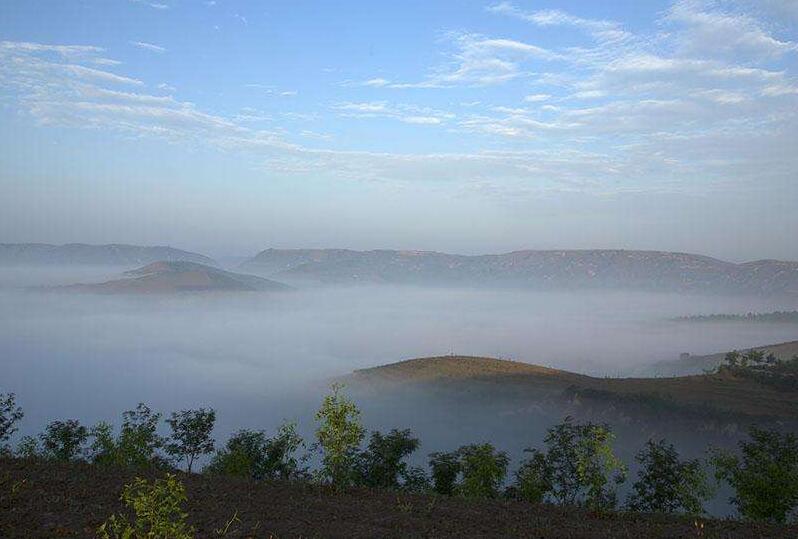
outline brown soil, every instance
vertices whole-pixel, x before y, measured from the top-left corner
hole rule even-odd
[[[238,538],[313,538],[468,537],[588,538],[603,537],[633,538],[680,537],[755,538],[798,537],[798,526],[782,527],[759,524],[703,519],[632,514],[597,515],[582,510],[498,500],[475,501],[365,489],[356,489],[335,493],[324,487],[305,484],[267,484],[226,478],[181,475],[189,500],[186,509],[199,537],[220,537],[219,531],[234,514],[241,520],[231,525],[225,537]],[[108,516],[123,509],[119,501],[122,486],[134,477],[134,472],[107,469],[83,463],[58,464],[0,458],[0,538],[94,537],[95,530]]]

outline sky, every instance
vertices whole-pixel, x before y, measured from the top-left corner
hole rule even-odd
[[[269,247],[322,247],[422,249],[474,254],[530,248],[615,248],[687,251],[738,261],[763,258],[798,259],[798,0],[557,1],[489,1],[321,2],[225,0],[5,0],[0,3],[0,242],[167,244],[220,256],[246,256]]]

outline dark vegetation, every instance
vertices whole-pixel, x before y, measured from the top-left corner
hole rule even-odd
[[[798,311],[773,311],[775,312],[761,313],[749,312],[745,314],[721,314],[699,315],[683,316],[675,318],[674,321],[697,322],[750,322],[773,323],[798,323]]]
[[[541,448],[530,448],[509,482],[510,458],[490,443],[468,444],[450,452],[429,454],[429,471],[408,465],[407,458],[421,447],[410,430],[373,431],[367,439],[356,404],[335,384],[317,412],[316,443],[307,448],[292,423],[285,423],[272,437],[261,431],[239,430],[218,450],[200,475],[191,472],[198,458],[214,451],[213,429],[216,417],[214,409],[182,410],[165,421],[172,432],[167,439],[156,432],[162,417],[143,404],[123,414],[119,432],[105,422],[90,429],[75,420],[52,421],[38,438],[23,438],[13,451],[7,443],[23,414],[13,394],[0,395],[0,437],[7,457],[1,462],[6,474],[0,494],[0,537],[46,536],[40,516],[26,521],[30,506],[20,503],[20,489],[31,488],[24,473],[37,474],[36,487],[42,496],[51,486],[42,470],[51,467],[54,474],[72,473],[116,484],[109,493],[107,484],[90,485],[94,506],[81,497],[81,509],[65,509],[49,526],[73,525],[77,518],[68,511],[88,512],[79,535],[88,533],[106,538],[185,537],[209,536],[207,524],[188,518],[204,502],[192,500],[192,495],[210,496],[208,484],[227,492],[235,484],[241,490],[229,515],[215,523],[217,536],[239,529],[241,537],[275,536],[272,530],[246,533],[237,511],[254,507],[250,499],[257,484],[280,491],[295,505],[288,529],[319,530],[320,521],[312,524],[304,516],[301,499],[352,497],[368,492],[350,511],[368,513],[389,498],[396,500],[392,513],[415,513],[417,529],[407,528],[409,535],[418,534],[433,521],[458,518],[458,511],[473,521],[475,512],[493,523],[495,532],[514,522],[514,535],[532,535],[569,512],[572,518],[599,518],[597,529],[583,529],[580,522],[559,522],[560,532],[573,526],[574,536],[637,535],[655,536],[680,527],[687,534],[689,519],[656,517],[651,513],[689,515],[696,526],[717,486],[707,479],[711,468],[717,481],[726,481],[735,493],[731,500],[742,519],[781,525],[793,519],[798,506],[798,439],[792,434],[754,428],[737,453],[711,449],[706,460],[682,460],[673,445],[661,440],[650,440],[636,456],[640,469],[626,503],[619,503],[616,487],[627,480],[627,466],[614,454],[614,434],[608,425],[576,421],[569,417],[549,429]],[[749,368],[764,362],[728,355],[735,368]],[[307,465],[310,453],[320,453],[320,465],[314,470]],[[757,529],[729,522],[729,530]],[[770,528],[773,535],[792,533],[786,528]],[[517,521],[519,511],[539,520]],[[437,529],[457,529],[457,523],[449,522]],[[107,478],[125,477],[124,487]],[[435,514],[439,502],[451,509]],[[38,504],[35,496],[27,495],[27,504]],[[121,493],[122,505],[109,503]],[[74,500],[64,500],[65,507],[74,507]],[[183,482],[192,485],[187,494]],[[414,521],[400,518],[404,525]]]
[[[760,383],[773,386],[780,389],[793,390],[798,389],[798,355],[788,360],[782,360],[771,354],[766,355],[762,350],[750,350],[744,353],[737,351],[730,352],[725,356],[724,363],[718,367],[717,373],[730,373],[736,376],[752,379]]]

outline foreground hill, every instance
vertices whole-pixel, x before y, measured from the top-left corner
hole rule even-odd
[[[160,261],[126,273],[127,277],[96,284],[79,284],[57,287],[57,290],[109,294],[136,294],[208,291],[276,291],[290,289],[287,285],[256,276],[234,273],[217,269],[206,265],[182,261]]]
[[[601,378],[511,361],[480,357],[446,356],[414,359],[378,367],[356,371],[347,379],[353,386],[385,392],[415,386],[454,400],[483,401],[493,404],[504,403],[517,408],[540,402],[577,402],[609,405],[627,415],[653,412],[688,417],[698,415],[725,415],[736,420],[745,418],[776,419],[798,422],[798,391],[787,391],[746,378],[727,374],[698,375],[666,378]]]
[[[695,374],[701,374],[709,370],[713,370],[723,363],[726,353],[718,353],[707,355],[686,355],[676,360],[662,361],[655,364],[648,370],[658,376],[679,376]],[[772,354],[782,360],[788,360],[798,355],[798,341],[791,341],[782,343],[740,350],[744,353],[752,350],[761,351],[767,355]]]
[[[0,244],[0,266],[36,266],[81,265],[138,266],[158,261],[186,261],[209,265],[216,265],[215,261],[204,255],[163,246],[141,246],[117,244],[101,245],[73,244],[57,245],[28,243],[30,244]]]
[[[768,260],[737,264],[693,254],[651,251],[603,250],[518,251],[504,254],[472,256],[456,255],[435,252],[378,250],[358,251],[335,249],[307,250],[290,250],[268,249],[242,264],[243,270],[265,276],[277,276],[281,279],[332,284],[401,284],[526,287],[544,289],[597,288],[769,295],[774,294],[798,295],[798,263]]]
[[[495,537],[538,538],[682,537],[767,538],[797,537],[798,527],[712,519],[628,513],[599,514],[580,509],[504,500],[472,500],[362,488],[339,491],[304,483],[266,483],[231,478],[181,474],[179,478],[186,488],[188,521],[197,529],[196,537],[263,538],[408,538],[412,537],[463,538]],[[109,516],[122,510],[119,499],[123,486],[138,476],[153,478],[157,475],[79,463],[55,463],[0,459],[0,538],[95,537],[94,531]],[[228,521],[232,523],[225,533],[221,533]]]

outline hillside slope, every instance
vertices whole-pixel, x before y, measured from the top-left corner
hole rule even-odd
[[[118,244],[99,245],[77,244],[54,245],[29,243],[31,244],[0,244],[0,266],[46,266],[71,265],[139,266],[158,261],[186,261],[209,265],[217,265],[213,259],[200,254],[163,246],[141,246]]]
[[[507,500],[474,500],[361,488],[338,491],[310,484],[257,482],[225,477],[178,474],[186,488],[188,521],[196,530],[196,537],[218,537],[228,521],[232,523],[223,537],[231,538],[414,538],[419,537],[454,538],[476,538],[499,537],[527,538],[696,537],[696,518],[626,513],[599,514],[582,509],[543,505]],[[54,463],[0,459],[0,536],[6,539],[31,539],[61,537],[95,537],[94,531],[109,516],[122,510],[119,499],[123,486],[138,476],[154,478],[155,474],[76,463]],[[767,537],[771,538],[796,537],[798,527],[700,518],[702,525],[699,536],[733,538]]]
[[[726,352],[706,355],[692,355],[674,360],[658,362],[646,370],[657,376],[682,376],[696,374],[702,374],[707,371],[714,369],[723,363]],[[782,343],[739,350],[745,352],[752,350],[763,351],[766,355],[772,353],[779,359],[786,360],[798,355],[798,341],[791,341]]]
[[[798,262],[764,261],[736,264],[693,254],[652,251],[602,250],[517,251],[505,254],[470,256],[421,251],[395,251],[389,250],[357,251],[336,249],[306,250],[288,250],[268,249],[242,264],[241,269],[264,276],[275,276],[288,281],[305,281],[328,284],[406,284],[468,286],[507,286],[540,289],[569,289],[592,288],[771,295],[776,294],[798,295]]]
[[[747,379],[726,374],[718,375],[701,375],[664,378],[599,378],[512,361],[466,356],[445,356],[409,360],[354,372],[347,380],[355,387],[374,388],[382,392],[414,385],[445,394],[456,401],[460,399],[481,399],[491,403],[504,402],[517,406],[543,401],[580,399],[605,402],[628,411],[637,410],[642,407],[662,408],[678,415],[708,411],[727,414],[731,417],[776,418],[792,421],[798,420],[798,391],[785,391]]]
[[[149,294],[158,293],[228,291],[275,291],[291,289],[287,285],[256,276],[234,273],[197,263],[181,261],[160,261],[126,273],[124,278],[93,284],[78,284],[56,287],[56,290],[108,294]]]

